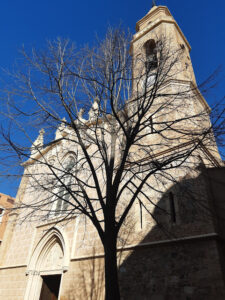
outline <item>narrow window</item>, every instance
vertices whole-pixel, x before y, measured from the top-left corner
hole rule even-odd
[[[57,198],[58,198],[53,206],[53,212],[55,216],[58,215],[65,213],[69,204],[69,200],[70,196],[69,190],[71,190],[72,182],[72,175],[70,174],[75,164],[75,160],[74,157],[71,156],[66,162],[63,173],[62,178],[63,183],[61,187],[59,187],[58,194]]]
[[[174,196],[172,192],[169,192],[169,197],[170,211],[171,221],[172,223],[176,223],[176,212],[175,207]]]
[[[152,116],[149,118],[150,127],[150,131],[152,134],[154,130],[153,126],[153,123]]]
[[[143,227],[143,216],[142,205],[141,201],[139,201],[140,209],[140,224],[141,230]]]
[[[2,218],[4,214],[4,209],[0,207],[0,223],[2,220]]]
[[[152,39],[146,42],[144,46],[145,48],[146,60],[146,64],[145,62],[147,72],[149,72],[153,70],[158,66],[157,53],[156,48],[156,44],[154,40]]]

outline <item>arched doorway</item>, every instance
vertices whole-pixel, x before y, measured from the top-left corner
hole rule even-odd
[[[68,270],[68,256],[67,251],[68,247],[66,246],[65,239],[59,229],[54,227],[45,234],[39,242],[33,252],[28,268],[27,272],[28,278],[28,282],[24,300],[57,300],[60,293],[60,287],[62,279],[63,273]]]

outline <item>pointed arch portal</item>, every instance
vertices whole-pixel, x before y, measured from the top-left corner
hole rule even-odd
[[[27,272],[28,280],[27,287],[24,299],[27,300],[43,300],[48,299],[57,300],[60,292],[60,286],[62,279],[63,273],[68,270],[69,260],[67,243],[65,237],[58,228],[54,227],[46,232],[37,245],[34,250],[29,263]]]

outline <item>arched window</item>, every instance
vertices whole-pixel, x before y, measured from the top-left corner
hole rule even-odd
[[[56,198],[53,204],[53,208],[52,209],[53,215],[57,216],[58,215],[64,214],[68,211],[67,210],[69,204],[70,192],[72,190],[73,178],[72,174],[74,166],[75,166],[75,157],[71,155],[65,160],[65,162],[63,165],[62,175],[60,177],[62,183],[58,189]]]
[[[144,45],[145,50],[146,60],[145,64],[147,72],[151,72],[150,71],[155,69],[158,66],[157,53],[155,40],[151,39],[152,40],[148,40]]]

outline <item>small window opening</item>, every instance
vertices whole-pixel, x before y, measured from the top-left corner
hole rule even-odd
[[[184,44],[180,44],[181,49],[184,50],[185,50],[185,48]]]
[[[144,48],[145,46],[146,61],[145,65],[146,65],[147,72],[148,72],[157,68],[158,64],[157,55],[156,44],[154,40],[152,39],[146,42]]]
[[[174,196],[172,192],[169,192],[169,197],[170,211],[171,221],[172,223],[176,223],[176,212],[175,207]]]
[[[4,212],[4,208],[1,208],[0,206],[0,222],[1,222]]]
[[[151,132],[152,134],[154,130],[153,126],[153,123],[152,116],[149,117],[150,133]]]
[[[140,224],[141,230],[143,227],[143,216],[142,205],[141,201],[139,201],[140,209]]]

